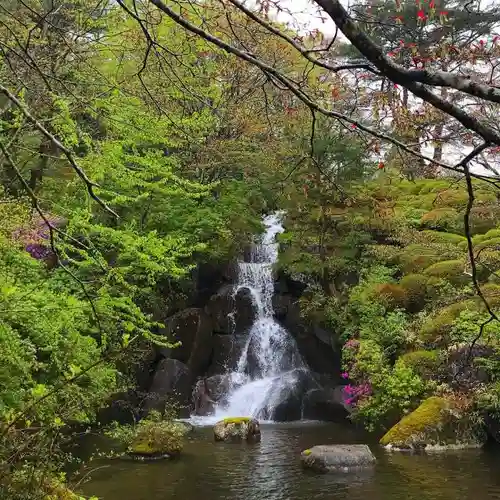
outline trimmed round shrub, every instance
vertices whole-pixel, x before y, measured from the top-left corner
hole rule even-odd
[[[421,274],[410,274],[403,277],[400,281],[400,286],[406,291],[407,299],[408,299],[407,304],[408,308],[412,310],[412,312],[416,312],[424,307],[427,295],[427,286],[428,276]]]
[[[424,270],[424,274],[428,276],[445,279],[456,285],[463,285],[470,282],[470,276],[464,273],[465,265],[464,261],[460,260],[447,260],[433,264]]]
[[[405,308],[408,302],[408,298],[406,290],[401,286],[397,284],[389,283],[385,283],[383,284],[379,284],[375,286],[373,292],[380,302],[388,309]]]
[[[439,370],[441,363],[441,356],[439,350],[419,350],[406,353],[399,358],[400,361],[410,368],[424,380],[429,380],[436,376],[436,374]]]
[[[459,228],[458,219],[459,215],[457,211],[452,208],[438,208],[428,212],[422,216],[421,222],[422,226],[431,229],[443,230],[444,231],[451,230],[455,230]]]
[[[489,247],[492,247],[497,250],[500,250],[500,237],[497,237],[493,238],[489,238],[485,239],[479,243],[474,245],[474,249],[477,253],[478,252]]]
[[[440,231],[428,230],[424,230],[420,232],[431,242],[436,243],[446,243],[455,245],[460,243],[462,244],[467,242],[465,236],[453,233],[444,232]]]
[[[464,310],[477,310],[478,306],[477,300],[470,299],[450,305],[439,310],[425,321],[420,330],[420,338],[425,342],[434,344],[444,342],[450,333],[454,322]]]
[[[455,207],[461,209],[466,207],[468,200],[468,194],[466,190],[461,187],[457,189],[448,189],[438,192],[433,206],[440,207]]]

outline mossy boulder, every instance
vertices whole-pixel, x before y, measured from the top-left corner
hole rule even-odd
[[[233,417],[224,419],[216,423],[214,427],[214,435],[215,441],[234,442],[260,442],[261,436],[259,423],[256,419],[249,417]]]
[[[138,426],[136,434],[128,449],[128,456],[134,459],[141,460],[154,460],[166,458],[175,458],[180,454],[183,448],[183,441],[184,435],[188,432],[188,428],[181,422],[165,421],[143,421]]]
[[[482,429],[476,421],[470,407],[461,405],[454,401],[443,397],[434,396],[424,400],[417,409],[404,417],[383,436],[380,443],[388,448],[402,450],[425,450],[455,448],[478,447],[484,443],[486,437]]]
[[[320,445],[304,450],[301,454],[301,462],[304,467],[321,473],[341,471],[344,472],[372,466],[376,460],[370,449],[367,445],[358,444],[356,445]]]

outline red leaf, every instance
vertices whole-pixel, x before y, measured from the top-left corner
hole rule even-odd
[[[378,167],[378,169],[383,169],[385,166],[384,162],[380,161],[382,162],[379,162]]]

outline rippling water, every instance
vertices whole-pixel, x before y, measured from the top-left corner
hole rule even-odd
[[[500,499],[500,450],[469,450],[443,454],[415,455],[386,452],[371,444],[379,462],[370,472],[318,475],[302,470],[299,459],[299,452],[316,444],[351,443],[367,442],[366,436],[361,436],[349,428],[317,423],[300,423],[262,426],[262,443],[254,445],[241,445],[214,443],[211,428],[198,428],[191,434],[182,457],[175,461],[144,463],[117,461],[109,462],[107,467],[97,470],[84,486],[85,493],[96,495],[103,500],[323,500],[468,500]]]

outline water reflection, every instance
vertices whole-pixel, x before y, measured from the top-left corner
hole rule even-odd
[[[97,495],[102,500],[274,500],[467,500],[500,499],[500,480],[497,474],[500,466],[499,451],[468,450],[446,454],[423,455],[389,454],[372,445],[379,461],[374,468],[365,472],[318,475],[305,472],[300,468],[299,451],[317,444],[366,442],[367,437],[355,434],[353,430],[331,425],[303,424],[262,426],[262,443],[254,445],[232,445],[213,442],[211,428],[196,430],[186,447],[184,455],[177,462],[162,462],[146,464],[131,462],[112,462],[109,468],[98,470],[84,488],[84,493]]]

